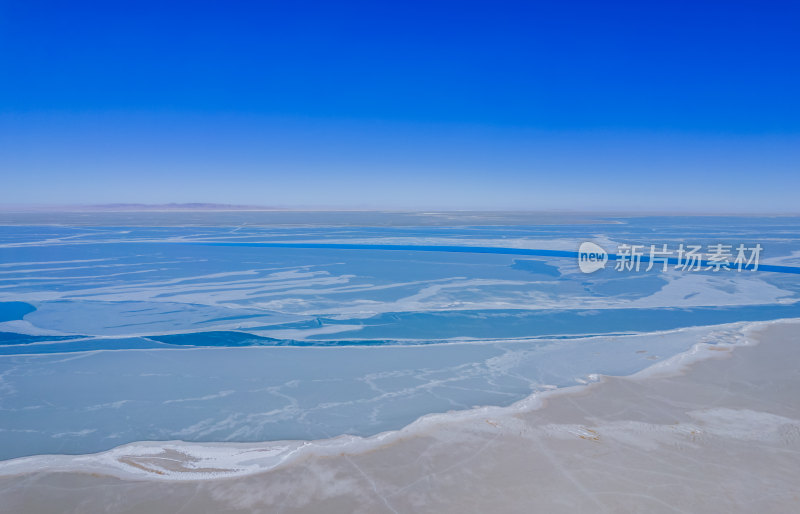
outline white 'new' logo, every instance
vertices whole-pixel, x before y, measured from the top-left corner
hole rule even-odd
[[[592,242],[582,242],[579,248],[578,257],[578,262],[580,270],[584,273],[591,273],[600,269],[604,268],[608,260],[608,254],[602,247]]]

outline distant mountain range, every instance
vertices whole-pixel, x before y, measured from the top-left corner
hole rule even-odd
[[[8,210],[39,211],[60,211],[64,212],[71,211],[129,211],[133,212],[152,211],[269,211],[287,210],[280,208],[264,206],[241,205],[210,203],[178,203],[156,204],[130,203],[111,203],[109,204],[81,205],[53,206],[26,206],[22,208],[13,208]]]

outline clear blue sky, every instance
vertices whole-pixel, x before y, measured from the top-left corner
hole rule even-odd
[[[0,204],[45,204],[209,202],[299,207],[659,210],[725,212],[800,212],[800,5],[795,2],[500,2],[307,2],[0,1]]]

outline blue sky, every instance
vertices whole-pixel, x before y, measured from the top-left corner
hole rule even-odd
[[[800,183],[800,5],[781,2],[49,2],[0,0],[0,204],[47,204],[204,202],[335,208],[646,210],[689,212],[797,212]]]

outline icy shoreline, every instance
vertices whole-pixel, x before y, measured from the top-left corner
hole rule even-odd
[[[187,481],[242,477],[280,468],[305,457],[333,456],[343,454],[359,454],[381,448],[400,440],[426,435],[440,427],[478,419],[506,420],[518,414],[534,411],[549,401],[560,396],[586,393],[604,382],[605,376],[595,375],[593,383],[537,392],[506,407],[483,407],[425,415],[401,429],[384,432],[368,437],[346,436],[310,441],[279,441],[259,443],[195,443],[179,441],[150,441],[126,444],[104,452],[81,455],[43,455],[0,461],[0,478],[36,472],[78,472],[102,474],[125,479]],[[750,334],[769,325],[791,323],[797,319],[784,319],[764,322],[746,322],[699,328],[732,331],[736,336],[716,343],[696,342],[689,350],[654,364],[625,378],[631,380],[642,380],[682,374],[697,362],[727,354],[730,349],[757,344]]]

